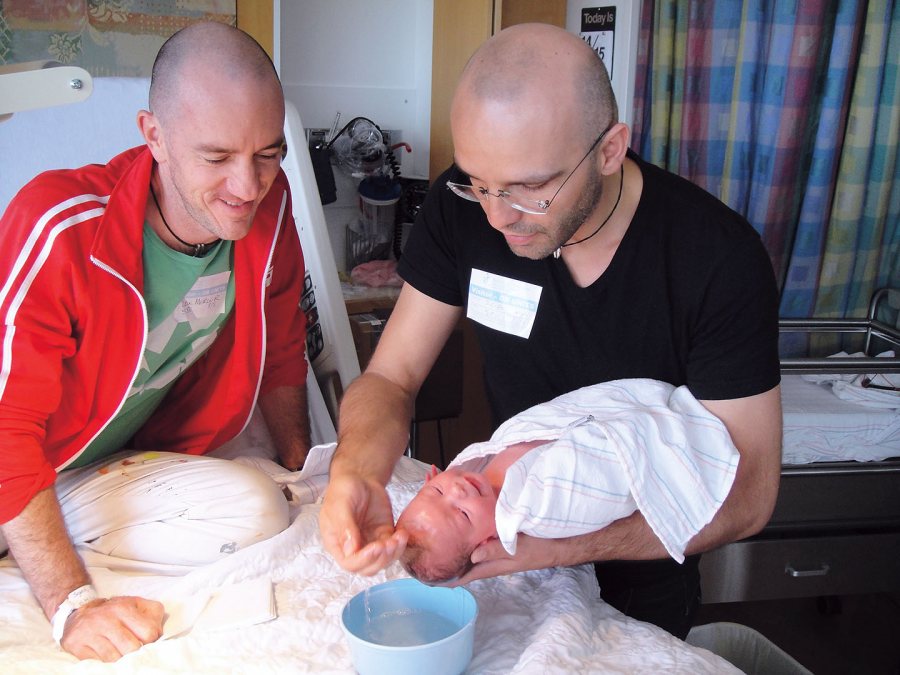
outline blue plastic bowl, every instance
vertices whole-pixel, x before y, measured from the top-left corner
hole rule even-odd
[[[354,666],[360,675],[373,675],[389,673],[393,675],[457,675],[465,670],[472,656],[475,623],[478,611],[476,600],[466,589],[431,587],[412,579],[401,579],[374,586],[354,596],[342,610],[342,624],[348,640]]]

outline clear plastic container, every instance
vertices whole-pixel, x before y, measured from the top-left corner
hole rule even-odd
[[[388,259],[391,253],[395,227],[397,206],[401,195],[401,184],[385,176],[373,176],[361,181],[358,189],[359,197],[359,218],[347,225],[346,240],[347,244],[346,257],[347,270],[351,271],[354,267],[365,262]]]

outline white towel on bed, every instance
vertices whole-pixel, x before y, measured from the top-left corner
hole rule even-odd
[[[782,462],[787,465],[817,462],[851,461],[866,462],[900,456],[900,417],[895,410],[874,408],[842,400],[835,396],[831,388],[806,381],[800,374],[783,374],[781,382],[782,405],[784,421]]]
[[[883,373],[861,374],[808,374],[802,375],[804,380],[819,384],[830,385],[834,394],[840,399],[860,405],[868,407],[890,410],[900,410],[900,374]],[[844,352],[839,352],[828,357],[861,357],[866,356],[861,352],[850,354]],[[891,350],[877,354],[877,358],[894,358],[895,352]],[[893,388],[893,390],[886,389],[885,387]]]
[[[731,488],[740,456],[723,424],[692,396],[687,389],[648,379],[628,379],[589,386],[524,411],[500,426],[489,441],[468,446],[451,464],[460,465],[481,459],[469,467],[479,470],[489,457],[514,443],[543,439],[554,441],[531,450],[508,469],[496,508],[497,533],[506,550],[515,554],[517,532],[545,538],[558,538],[595,531],[639,509],[672,558],[682,563],[686,545],[715,515]]]

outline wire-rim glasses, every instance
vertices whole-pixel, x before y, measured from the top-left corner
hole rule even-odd
[[[447,181],[446,186],[456,195],[469,201],[478,202],[484,202],[490,196],[499,198],[511,207],[522,212],[534,215],[544,215],[557,196],[569,180],[600,143],[612,126],[609,126],[599,135],[582,158],[565,179],[554,194],[549,200],[535,200],[526,198],[507,190],[498,189],[496,193],[491,193],[487,188]]]

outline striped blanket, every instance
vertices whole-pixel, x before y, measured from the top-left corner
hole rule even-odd
[[[501,425],[489,441],[470,445],[451,463],[480,471],[494,455],[513,443],[543,439],[553,441],[530,451],[509,468],[496,507],[497,534],[507,551],[514,555],[518,532],[544,538],[560,538],[595,531],[639,509],[672,558],[682,563],[687,542],[713,518],[730,490],[740,456],[723,424],[692,396],[687,388],[647,379],[625,379],[589,386],[528,409]]]

